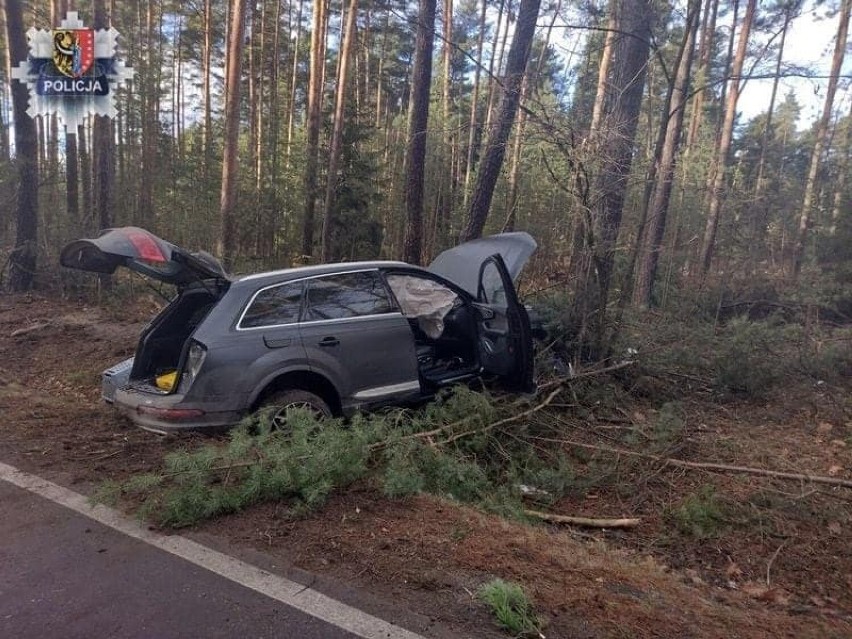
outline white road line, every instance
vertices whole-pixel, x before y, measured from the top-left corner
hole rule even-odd
[[[232,581],[365,639],[426,639],[420,635],[385,621],[309,588],[178,535],[166,536],[150,530],[113,509],[102,505],[91,505],[87,497],[41,478],[0,462],[0,479],[54,502],[126,535],[183,559]]]

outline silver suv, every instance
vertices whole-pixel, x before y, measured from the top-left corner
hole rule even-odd
[[[393,261],[356,262],[302,267],[231,278],[209,253],[189,253],[138,227],[110,228],[95,239],[80,239],[64,247],[59,260],[63,266],[99,273],[113,273],[120,265],[178,288],[173,301],[144,329],[134,356],[103,373],[103,398],[143,428],[157,432],[228,427],[260,408],[269,408],[275,420],[283,419],[286,408],[304,406],[322,415],[344,415],[383,404],[403,404],[432,396],[439,388],[480,375],[493,376],[509,387],[527,391],[533,389],[533,347],[528,312],[518,301],[513,282],[537,246],[527,233],[507,233],[473,241],[441,253],[428,269]]]

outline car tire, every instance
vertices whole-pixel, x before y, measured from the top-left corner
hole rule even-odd
[[[293,408],[303,408],[316,414],[317,418],[327,418],[332,417],[332,412],[326,401],[314,393],[300,389],[286,389],[274,393],[262,402],[260,409],[261,414],[268,414],[274,429],[282,430],[286,428],[286,410]]]

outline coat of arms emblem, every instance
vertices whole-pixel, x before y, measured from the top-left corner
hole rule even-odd
[[[135,73],[117,57],[118,33],[114,28],[98,29],[87,28],[76,12],[70,11],[57,27],[50,29],[28,29],[27,36],[29,43],[29,58],[11,67],[11,77],[27,85],[31,96],[27,114],[33,117],[55,113],[63,120],[69,132],[74,132],[91,115],[116,117],[115,94],[111,89],[132,78]]]
[[[63,75],[74,78],[79,78],[88,72],[91,68],[95,59],[94,52],[94,29],[62,29],[53,31],[53,62],[57,70]]]

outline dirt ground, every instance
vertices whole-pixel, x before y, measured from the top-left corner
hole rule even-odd
[[[431,496],[390,501],[369,485],[359,484],[333,497],[323,509],[296,521],[286,515],[286,505],[267,504],[205,524],[197,529],[279,557],[282,563],[330,576],[396,601],[471,637],[503,636],[474,595],[479,585],[495,576],[523,583],[545,623],[546,637],[852,637],[852,556],[848,540],[852,517],[852,489],[744,475],[673,468],[625,456],[614,465],[610,454],[572,449],[580,473],[594,474],[605,454],[611,477],[558,502],[556,512],[594,516],[634,516],[642,519],[636,529],[594,531],[511,522]],[[157,469],[164,453],[210,439],[203,436],[159,437],[134,428],[99,401],[99,371],[132,354],[140,330],[161,304],[147,293],[131,302],[124,298],[105,305],[40,296],[0,296],[0,459],[90,493],[104,480]],[[852,422],[846,389],[817,385],[789,389],[761,402],[719,402],[700,397],[684,403],[686,436],[671,454],[680,458],[852,478]],[[629,427],[639,433],[654,420],[655,407],[638,402],[611,413],[566,421],[566,430],[575,440],[607,446],[616,430]],[[691,497],[711,491],[724,509],[726,526],[705,538],[683,531],[673,513]]]

